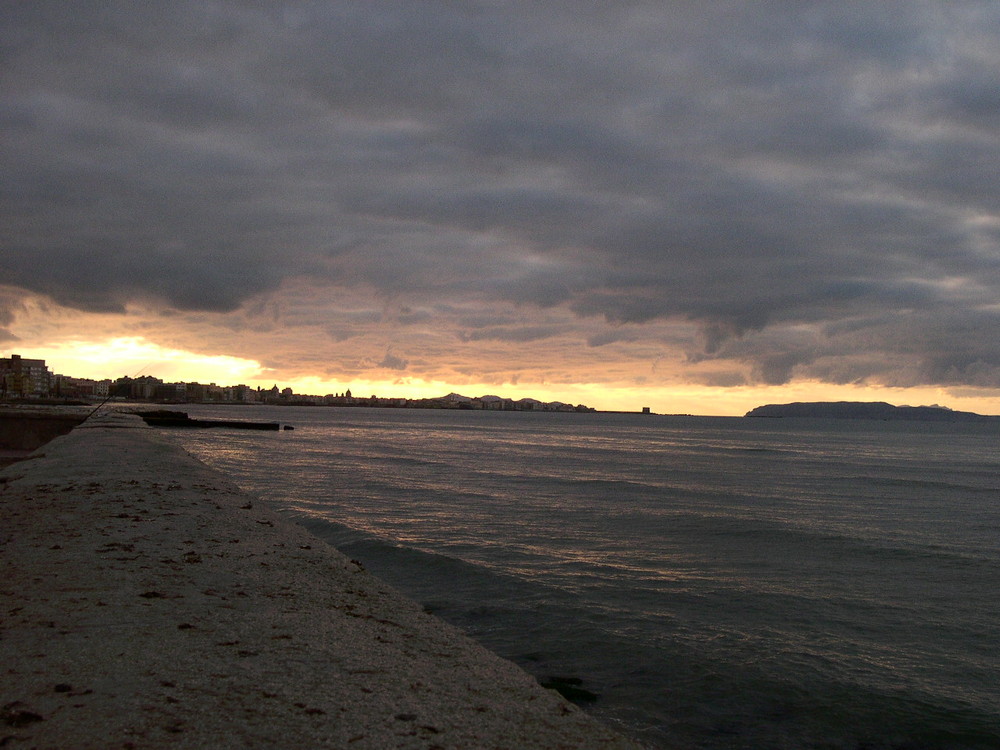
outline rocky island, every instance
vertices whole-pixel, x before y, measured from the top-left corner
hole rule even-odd
[[[746,413],[744,417],[773,418],[813,418],[842,419],[929,421],[940,422],[1000,421],[1000,417],[982,415],[971,412],[957,411],[938,406],[895,406],[885,402],[797,402],[785,404],[775,404],[760,406]]]

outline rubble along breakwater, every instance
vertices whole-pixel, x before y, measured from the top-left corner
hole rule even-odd
[[[33,458],[0,471],[0,594],[4,617],[0,626],[0,745],[100,747],[575,748],[630,748],[636,746],[539,684],[514,665],[490,653],[363,570],[358,565],[176,447],[159,438],[134,415],[106,415],[46,444]]]

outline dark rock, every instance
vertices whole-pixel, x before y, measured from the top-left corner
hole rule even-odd
[[[3,708],[3,715],[2,720],[5,725],[16,728],[23,727],[38,722],[43,721],[44,717],[34,712],[22,707],[24,705],[19,701],[6,704]]]

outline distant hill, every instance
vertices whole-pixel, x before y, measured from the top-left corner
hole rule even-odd
[[[764,405],[747,412],[746,417],[777,418],[820,418],[954,422],[995,420],[1000,418],[981,415],[975,413],[958,411],[936,406],[896,406],[883,402],[796,402],[798,403]]]

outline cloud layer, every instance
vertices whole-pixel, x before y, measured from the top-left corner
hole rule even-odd
[[[4,3],[0,32],[0,170],[0,273],[7,288],[41,294],[69,308],[115,315],[139,307],[168,312],[206,347],[241,356],[219,332],[236,327],[265,336],[267,326],[324,332],[311,352],[273,352],[308,371],[318,347],[327,363],[350,341],[356,366],[420,373],[492,373],[490,354],[569,377],[587,360],[626,370],[666,354],[701,382],[780,384],[799,377],[842,383],[1000,387],[1000,207],[995,175],[1000,174],[1000,6],[993,2],[779,3],[545,2],[200,2],[183,3]],[[17,318],[13,301],[0,314],[0,326]]]

